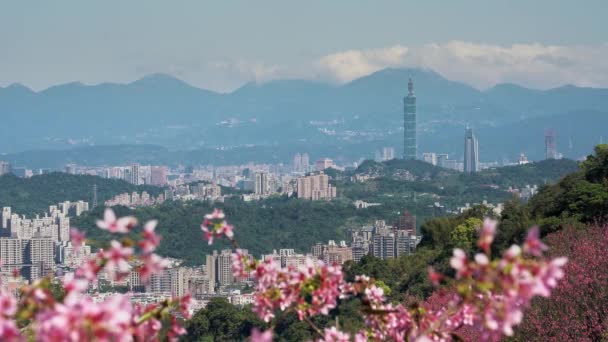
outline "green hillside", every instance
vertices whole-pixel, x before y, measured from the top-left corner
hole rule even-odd
[[[93,186],[97,184],[98,202],[102,204],[106,200],[120,193],[138,191],[146,191],[155,195],[161,193],[161,188],[150,186],[136,186],[125,181],[113,179],[106,179],[95,176],[83,175],[74,175],[63,173],[51,173],[27,178],[19,178],[11,174],[0,176],[0,207],[9,206],[17,213],[28,215],[45,212],[49,205],[64,201],[71,201],[84,200],[91,203],[93,194]]]

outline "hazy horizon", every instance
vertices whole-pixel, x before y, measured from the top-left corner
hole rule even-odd
[[[330,80],[298,78],[281,78],[265,80],[249,80],[237,86],[233,89],[223,91],[207,88],[193,84],[184,79],[170,73],[162,72],[152,72],[136,78],[132,80],[121,81],[117,82],[111,81],[104,81],[93,83],[89,83],[77,80],[61,83],[53,84],[41,89],[36,89],[20,82],[14,82],[4,86],[0,86],[0,89],[16,86],[22,86],[36,93],[40,93],[48,90],[52,88],[73,84],[77,84],[88,87],[93,87],[106,84],[119,85],[128,85],[152,77],[165,77],[174,79],[183,82],[192,87],[221,94],[230,94],[250,84],[263,85],[268,83],[285,81],[290,82],[310,82],[329,85],[338,87],[385,70],[418,70],[435,73],[446,80],[461,83],[482,92],[490,90],[496,86],[505,85],[513,85],[532,90],[549,90],[562,87],[573,86],[581,88],[602,89],[608,89],[608,85],[595,87],[591,86],[578,85],[570,83],[565,83],[547,87],[534,87],[514,82],[501,82],[485,87],[478,87],[465,81],[450,78],[434,70],[427,68],[389,67],[374,71],[345,82],[339,82]],[[404,90],[406,87],[406,80],[404,80]]]
[[[447,78],[484,89],[499,83],[512,83],[535,89],[546,89],[566,84],[608,88],[608,48],[603,15],[608,7],[604,1],[586,1],[584,5],[566,1],[515,1],[503,3],[468,0],[455,3],[436,2],[390,1],[380,6],[363,2],[339,1],[333,2],[313,1],[304,3],[272,1],[261,4],[243,1],[213,3],[189,1],[178,4],[150,1],[80,3],[76,1],[61,1],[30,6],[13,2],[0,5],[0,87],[19,83],[37,91],[56,85],[73,82],[88,84],[130,82],[152,73],[171,74],[197,87],[222,92],[231,91],[251,81],[261,82],[280,79],[304,79],[335,83],[343,83],[388,67],[429,68]]]

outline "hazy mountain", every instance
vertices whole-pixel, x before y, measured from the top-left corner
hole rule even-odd
[[[340,86],[305,80],[286,80],[247,84],[229,94],[221,94],[191,86],[171,76],[154,74],[128,84],[114,84],[84,85],[80,83],[67,83],[36,92],[17,84],[0,89],[0,115],[3,119],[0,129],[0,152],[15,152],[27,150],[64,149],[71,147],[119,144],[156,144],[172,150],[206,150],[220,148],[231,151],[242,151],[253,146],[263,149],[281,146],[281,150],[324,147],[329,151],[342,151],[350,157],[350,149],[357,148],[360,153],[372,153],[377,146],[389,145],[400,146],[403,98],[407,91],[407,82],[410,77],[414,80],[418,104],[420,139],[420,150],[459,153],[463,126],[466,122],[476,128],[480,137],[505,137],[492,153],[511,156],[522,143],[527,143],[514,128],[533,131],[535,138],[541,137],[545,128],[557,128],[559,136],[565,135],[583,150],[589,149],[587,140],[600,140],[596,131],[608,110],[608,89],[597,89],[568,86],[542,91],[504,83],[482,92],[462,83],[451,81],[430,70],[410,69],[385,69]],[[569,132],[570,125],[561,125],[577,113],[592,113],[598,113],[575,121],[576,130]],[[592,130],[593,134],[578,136],[586,130]]]

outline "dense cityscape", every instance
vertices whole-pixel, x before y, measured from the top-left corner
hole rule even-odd
[[[608,336],[608,106],[608,46],[605,25],[606,1],[590,0],[582,4],[564,0],[435,2],[406,0],[393,2],[313,1],[215,2],[94,1],[6,2],[0,5],[0,208],[0,342],[127,342],[182,341],[314,342],[605,341]]]
[[[71,164],[57,171],[72,175],[90,175],[108,179],[119,179],[135,185],[151,185],[164,189],[157,197],[145,191],[118,194],[102,203],[97,203],[96,185],[92,189],[93,207],[100,205],[107,207],[121,206],[132,208],[160,205],[167,201],[201,201],[222,202],[229,197],[236,197],[243,201],[254,201],[274,196],[284,196],[313,201],[334,199],[338,196],[336,186],[331,184],[327,170],[355,170],[358,165],[336,165],[330,158],[322,158],[312,163],[308,154],[304,152],[295,154],[291,165],[278,164],[274,165],[249,163],[245,165],[188,167],[171,168],[163,165],[139,165],[99,167]],[[27,218],[13,212],[10,207],[3,207],[2,218],[3,233],[0,239],[0,255],[5,288],[15,291],[21,283],[35,282],[49,275],[61,277],[91,257],[94,250],[91,245],[74,246],[70,241],[70,218],[89,210],[89,202],[81,200],[73,203],[68,201],[49,206],[43,217]],[[189,293],[194,297],[193,312],[202,308],[213,297],[224,297],[236,305],[253,304],[253,293],[244,290],[253,286],[252,279],[236,279],[231,272],[231,249],[214,251],[205,257],[205,264],[196,267],[180,265],[184,262],[175,258],[161,274],[153,275],[148,282],[141,282],[137,265],[131,265],[132,270],[124,280],[116,281],[102,274],[90,290],[102,299],[115,291],[130,291],[133,301],[141,303],[155,302]],[[363,256],[370,255],[383,260],[414,254],[422,237],[418,232],[415,216],[405,210],[395,223],[380,219],[370,225],[349,229],[347,241],[318,241],[305,253],[298,253],[288,246],[260,256],[262,260],[271,259],[280,262],[282,267],[298,267],[304,265],[308,257],[322,260],[327,264],[342,264],[348,261],[359,262]],[[497,164],[479,162],[479,143],[471,128],[466,127],[464,135],[464,161],[453,160],[446,154],[425,151],[419,155],[416,151],[416,97],[414,93],[414,81],[409,79],[407,94],[404,98],[404,159],[419,159],[434,166],[472,174]],[[20,167],[13,168],[8,162],[0,162],[0,175],[11,173],[19,177],[27,178],[55,170],[33,170]],[[547,159],[556,159],[560,156],[555,149],[555,133],[548,130],[545,141],[545,154]],[[538,184],[532,184],[520,189],[506,189],[525,201],[538,192]],[[394,147],[385,147],[376,154],[376,161],[385,162],[395,159]],[[351,182],[364,182],[377,176],[357,172]],[[351,203],[359,209],[366,209],[380,204],[357,200]],[[500,215],[503,203],[490,204],[485,201],[480,203]],[[449,212],[462,213],[472,208],[471,203],[463,203]],[[523,153],[515,165],[523,165],[529,163]],[[236,189],[236,193],[222,194],[222,187]],[[413,175],[406,174],[405,179],[414,181]],[[22,277],[13,277],[16,270]]]

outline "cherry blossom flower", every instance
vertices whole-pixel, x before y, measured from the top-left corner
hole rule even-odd
[[[139,269],[140,278],[144,283],[148,281],[153,274],[160,274],[163,270],[169,266],[169,261],[153,253],[140,257],[142,264]]]
[[[192,303],[192,298],[190,294],[187,294],[177,300],[179,306],[178,308],[181,315],[186,319],[187,319],[191,318],[190,307]]]
[[[384,290],[376,285],[373,285],[365,289],[364,293],[366,298],[370,303],[375,304],[379,304],[383,303],[385,299],[384,296]]]
[[[436,271],[435,271],[433,267],[429,267],[428,270],[429,278],[431,282],[434,286],[438,286],[443,279],[444,279],[444,275]]]
[[[100,340],[131,341],[132,307],[127,296],[119,295],[114,295],[99,303],[94,302],[87,296],[82,296],[63,303],[59,303],[48,309],[39,312],[36,316],[35,332],[38,341],[79,341],[95,339]]]
[[[491,245],[494,239],[495,233],[496,233],[497,221],[489,218],[486,218],[483,223],[480,233],[480,237],[478,242],[478,246],[488,254]]]
[[[104,220],[97,220],[97,226],[101,229],[106,230],[112,233],[128,233],[131,229],[137,225],[137,219],[132,216],[122,217],[117,219],[112,209],[107,208],[104,213]]]
[[[223,220],[225,217],[225,215],[222,210],[215,208],[212,213],[208,214],[205,215],[205,219],[208,220]]]
[[[85,278],[76,278],[74,273],[69,273],[64,276],[63,281],[63,286],[66,293],[68,295],[75,293],[80,294],[87,290],[89,285],[89,281]]]
[[[467,262],[467,258],[465,252],[461,249],[457,248],[453,250],[453,256],[450,260],[450,264],[452,268],[454,268],[457,272],[457,277],[464,275],[466,272]]]
[[[151,253],[157,248],[160,243],[161,237],[155,233],[155,229],[157,225],[158,221],[153,220],[148,222],[144,225],[143,234],[143,239],[139,243],[140,247],[144,253]]]
[[[111,279],[119,279],[129,272],[131,268],[128,262],[134,252],[132,247],[123,246],[119,241],[113,240],[111,242],[110,249],[103,251],[102,256],[106,262],[104,268],[109,274]]]
[[[76,247],[82,246],[84,243],[86,238],[84,233],[75,228],[71,228],[70,231],[70,239],[73,246]]]
[[[219,237],[223,235],[231,239],[232,239],[234,235],[233,230],[233,226],[228,224],[224,219],[225,217],[224,213],[221,210],[215,209],[212,213],[205,215],[205,219],[201,225],[201,229],[204,233],[204,237],[208,242],[210,246],[213,242],[214,236]]]
[[[319,315],[326,315],[337,306],[340,298],[357,297],[362,299],[365,329],[352,336],[355,342],[374,340],[411,341],[448,341],[453,339],[455,331],[462,327],[473,326],[479,330],[479,340],[497,340],[504,335],[511,336],[523,319],[523,313],[535,296],[549,297],[563,276],[567,258],[549,259],[542,256],[547,247],[539,240],[538,230],[532,229],[522,247],[513,245],[496,260],[490,260],[490,251],[496,229],[496,221],[486,220],[481,230],[478,245],[484,252],[469,258],[464,250],[455,249],[449,263],[456,271],[455,285],[445,297],[448,302],[438,306],[431,301],[409,307],[399,304],[386,302],[383,288],[378,286],[373,279],[363,275],[356,276],[354,282],[346,282],[340,265],[329,265],[319,260],[307,259],[303,265],[284,267],[270,258],[260,262],[240,250],[234,238],[233,227],[226,222],[224,213],[217,209],[206,215],[202,227],[210,244],[214,237],[226,236],[236,249],[232,256],[232,272],[236,278],[252,277],[255,288],[253,310],[264,321],[269,322],[278,311],[297,312],[299,319],[314,324],[309,318]],[[121,242],[111,241],[109,250],[102,250],[63,278],[65,296],[55,299],[46,281],[38,281],[22,290],[19,302],[4,290],[0,290],[0,339],[4,341],[23,340],[14,317],[23,317],[30,321],[31,337],[38,341],[72,341],[89,340],[112,341],[155,341],[162,330],[169,341],[176,341],[186,332],[178,318],[190,319],[190,295],[145,306],[131,304],[128,295],[111,296],[96,302],[85,292],[102,271],[114,279],[125,276],[131,269],[130,263],[138,265],[141,279],[145,281],[168,266],[168,261],[153,253],[161,241],[155,231],[157,221],[149,221],[144,227],[141,239],[135,243],[128,239]],[[100,228],[115,233],[125,233],[137,223],[134,218],[117,218],[110,209],[98,224]],[[335,327],[315,328],[319,333],[320,341],[342,342],[351,341],[351,335]],[[255,342],[272,342],[272,330],[262,331],[253,329],[250,339]],[[429,268],[429,278],[435,286],[443,279],[443,275]],[[71,232],[71,240],[78,246],[84,241],[84,234],[75,230]],[[137,251],[132,247],[136,244],[140,247]]]
[[[540,240],[540,233],[539,228],[536,226],[529,230],[523,246],[523,252],[538,257],[540,257],[544,251],[545,251],[549,248]]]
[[[336,327],[332,327],[330,328],[326,328],[324,331],[324,335],[322,339],[321,339],[317,341],[324,342],[350,342],[350,335],[347,333],[339,331]]]
[[[253,328],[251,332],[251,339],[250,337],[251,342],[272,342],[272,330],[261,331],[257,328]]]

